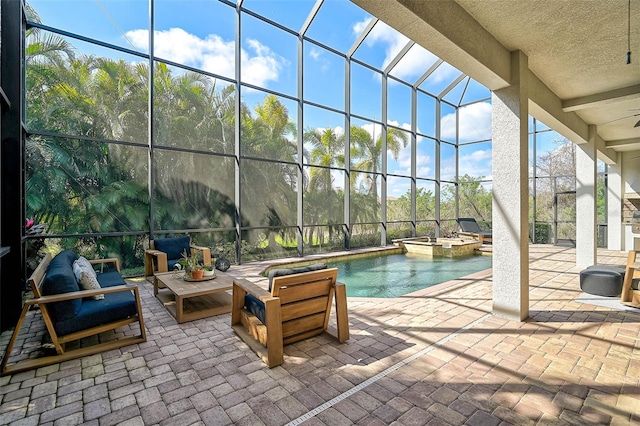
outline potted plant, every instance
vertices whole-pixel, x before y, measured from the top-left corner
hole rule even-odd
[[[203,266],[204,276],[205,277],[214,277],[215,275],[215,271],[213,266]]]
[[[199,254],[198,250],[191,255],[188,255],[186,251],[183,251],[182,255],[182,259],[180,263],[184,265],[187,279],[189,277],[194,280],[203,278],[204,272],[202,265],[200,263]]]

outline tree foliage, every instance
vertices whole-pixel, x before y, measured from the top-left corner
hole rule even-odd
[[[194,231],[198,244],[225,247],[237,237],[232,229],[238,219],[250,232],[240,237],[255,251],[278,251],[296,245],[299,193],[303,192],[303,238],[306,245],[343,244],[345,169],[349,171],[350,211],[351,224],[363,224],[359,230],[378,232],[380,203],[378,187],[382,178],[382,159],[385,154],[397,158],[408,142],[407,133],[391,127],[378,136],[357,125],[349,128],[349,140],[334,129],[307,128],[303,135],[307,167],[299,168],[297,130],[284,103],[276,95],[268,95],[251,109],[242,100],[237,114],[235,86],[196,72],[175,69],[161,62],[154,62],[152,114],[149,110],[149,63],[81,54],[63,37],[31,27],[27,32],[25,77],[26,97],[26,127],[34,133],[26,143],[26,197],[27,215],[40,223],[47,223],[48,234],[61,235],[60,245],[94,255],[120,256],[125,266],[140,265],[147,232],[152,228],[156,234]],[[459,184],[467,203],[484,218],[487,210],[487,192],[470,178],[464,176]],[[416,198],[417,217],[423,220],[435,218],[435,195],[419,187]],[[402,221],[411,219],[411,193],[389,203],[388,221]],[[240,121],[240,157],[236,151],[236,120]],[[29,20],[39,22],[37,14],[27,5]],[[344,162],[349,148],[350,164]],[[110,237],[111,232],[126,236]]]

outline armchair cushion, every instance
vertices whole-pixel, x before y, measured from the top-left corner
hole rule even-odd
[[[76,316],[62,321],[57,321],[53,323],[56,333],[60,336],[62,336],[83,330],[116,321],[125,317],[134,316],[137,311],[135,298],[131,291],[106,294],[103,300],[94,300],[90,298],[84,300],[80,307]]]
[[[183,237],[155,239],[154,244],[155,249],[163,252],[167,254],[167,260],[178,260],[182,257],[182,253],[186,251],[189,255],[191,253],[190,242],[191,239],[190,236],[185,236]],[[170,270],[173,269],[171,265]]]
[[[118,271],[108,271],[98,275],[98,279],[100,286],[104,288],[107,287],[111,287],[121,285],[126,285],[126,282]]]
[[[75,277],[72,266],[77,257],[73,251],[69,250],[64,250],[54,257],[49,264],[46,275],[43,282],[42,291],[42,295],[53,295],[79,291],[80,289]],[[79,312],[83,302],[81,298],[72,300],[56,302],[49,305],[54,322],[64,321],[75,317]]]

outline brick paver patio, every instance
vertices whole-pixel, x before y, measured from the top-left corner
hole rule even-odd
[[[141,288],[148,339],[146,343],[0,378],[0,424],[180,425],[199,424],[277,425],[294,424],[317,425],[433,425],[638,424],[640,420],[640,313],[579,303],[579,268],[575,267],[575,249],[536,245],[530,246],[530,318],[525,322],[514,322],[492,315],[491,271],[483,272],[396,299],[348,298],[351,339],[343,345],[325,335],[285,347],[285,364],[269,370],[231,330],[229,314],[178,324],[154,297],[152,286],[144,280],[135,281]],[[263,283],[257,273],[264,265],[233,266],[229,272]],[[600,250],[599,263],[625,264],[626,253]],[[29,334],[43,330],[36,313]],[[11,332],[2,333],[0,349],[3,353]]]

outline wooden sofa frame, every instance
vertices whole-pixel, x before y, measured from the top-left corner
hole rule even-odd
[[[633,289],[632,286],[633,280],[640,279],[640,262],[637,256],[640,250],[630,250],[628,253],[626,268],[621,294],[621,303],[630,306],[637,308],[640,308],[640,289]]]
[[[65,361],[95,354],[146,341],[146,332],[143,319],[141,301],[138,287],[122,285],[92,290],[84,290],[48,296],[43,296],[41,292],[42,286],[47,269],[52,259],[51,255],[47,254],[28,280],[35,298],[26,301],[7,347],[0,366],[0,375],[7,375],[29,370]],[[62,336],[57,336],[47,304],[51,303],[89,297],[94,295],[121,292],[134,291],[137,315],[130,317]],[[52,343],[56,351],[56,355],[51,355],[38,358],[22,360],[12,364],[8,364],[12,350],[29,309],[35,305],[39,306],[42,317],[51,338]],[[124,338],[70,350],[65,349],[66,343],[112,330],[134,323],[138,321],[141,334]],[[88,261],[92,264],[114,263],[117,271],[121,271],[118,258],[109,258]]]
[[[341,343],[349,339],[348,314],[346,300],[346,290],[344,284],[337,282],[337,268],[332,268],[277,277],[273,279],[271,292],[245,280],[234,280],[233,290],[231,324],[238,336],[271,368],[283,363],[283,346],[326,332],[328,327],[331,306],[335,297],[337,328],[337,340]],[[264,325],[255,315],[244,308],[246,294],[251,294],[264,303],[265,317]]]

